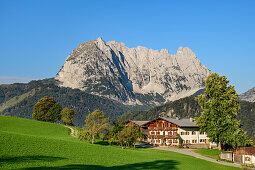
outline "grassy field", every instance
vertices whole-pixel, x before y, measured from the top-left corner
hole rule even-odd
[[[222,151],[215,149],[199,149],[194,152],[196,152],[202,155],[215,159],[219,159],[219,156]]]
[[[233,167],[229,167],[209,162],[189,156],[172,152],[146,149],[142,149],[122,150],[120,147],[116,146],[93,145],[86,142],[82,142],[75,138],[69,136],[69,130],[62,125],[11,117],[4,116],[0,116],[0,167],[3,169],[47,169],[51,168],[58,169],[190,169],[234,169]]]

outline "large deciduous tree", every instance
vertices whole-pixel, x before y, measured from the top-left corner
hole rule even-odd
[[[216,72],[207,77],[204,94],[198,96],[196,99],[201,107],[202,108],[202,112],[200,117],[196,119],[196,123],[200,126],[200,132],[206,132],[211,141],[220,144],[219,149],[223,146],[230,145],[234,148],[245,145],[249,142],[245,132],[240,128],[240,123],[236,118],[240,108],[240,105],[238,101],[238,95],[233,86],[229,85],[229,80],[224,76],[219,76]]]
[[[142,136],[142,134],[139,128],[135,126],[127,126],[129,127],[124,127],[118,134],[118,140],[123,150],[124,143],[125,145],[126,143],[126,147],[129,148],[131,144],[132,145],[133,145],[135,149],[135,144],[136,140]]]
[[[56,122],[56,121],[61,119],[61,114],[60,114],[62,110],[62,107],[57,103],[55,103],[48,111],[46,115],[47,119],[47,121],[52,122]]]
[[[40,99],[34,106],[33,114],[32,115],[33,119],[43,121],[55,122],[60,119],[60,113],[62,109],[62,107],[58,104],[56,102],[53,97],[44,97]]]
[[[86,124],[85,125],[81,134],[81,139],[85,138],[89,138],[91,139],[91,143],[94,144],[95,138],[101,133],[109,127],[108,118],[105,118],[104,113],[101,111],[97,109],[92,113],[88,115],[85,121]]]
[[[66,107],[61,111],[61,120],[63,121],[65,125],[72,125],[73,123],[73,119],[76,114],[76,111],[74,109],[70,109]]]

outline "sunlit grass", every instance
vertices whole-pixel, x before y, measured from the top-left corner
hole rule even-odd
[[[189,156],[167,151],[163,151],[147,149],[126,149],[122,150],[120,147],[116,146],[93,145],[87,142],[83,142],[75,138],[68,135],[69,131],[64,125],[60,125],[49,123],[31,120],[10,117],[0,116],[0,160],[1,168],[6,169],[33,168],[38,168],[47,169],[51,167],[58,168],[75,169],[234,169],[233,167],[229,167],[209,162]]]

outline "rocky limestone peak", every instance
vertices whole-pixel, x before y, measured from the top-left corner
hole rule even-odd
[[[239,94],[239,99],[242,100],[248,101],[251,102],[255,102],[255,87],[253,87],[253,88],[244,93],[240,95]]]
[[[156,104],[155,98],[160,99],[160,102],[175,100],[190,95],[203,87],[207,76],[210,72],[206,66],[202,65],[193,52],[188,47],[180,47],[176,54],[169,54],[169,51],[165,49],[161,49],[161,51],[149,49],[145,47],[139,46],[135,48],[127,48],[124,43],[113,41],[109,41],[107,44],[100,36],[98,39],[82,43],[70,54],[56,77],[59,81],[61,86],[76,88],[86,91],[86,92],[103,96],[129,104],[149,102]]]

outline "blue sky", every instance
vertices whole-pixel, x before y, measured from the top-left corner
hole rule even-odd
[[[106,41],[114,40],[123,42],[129,47],[144,46],[148,48],[157,49],[165,48],[169,50],[172,54],[176,53],[179,46],[183,46],[188,47],[193,50],[202,63],[206,65],[209,69],[222,75],[226,75],[232,85],[235,85],[237,92],[242,93],[255,86],[255,9],[255,1],[237,0],[189,0],[185,1],[177,0],[156,0],[152,1],[148,0],[91,0],[87,1],[71,0],[67,1],[63,0],[0,0],[0,83],[34,79],[38,79],[54,77],[60,69],[66,58],[78,44],[84,42],[101,37]]]

